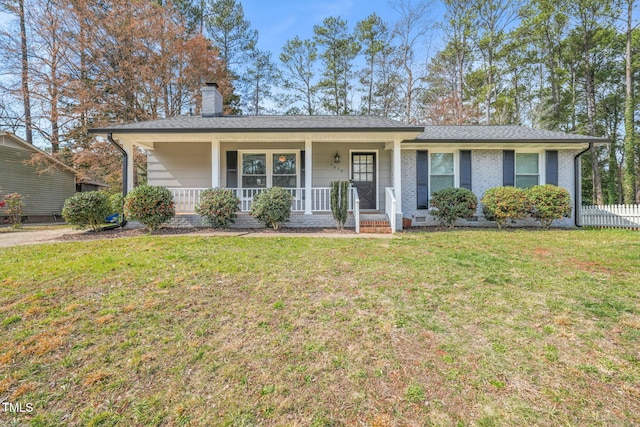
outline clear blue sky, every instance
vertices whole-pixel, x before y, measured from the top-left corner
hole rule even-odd
[[[321,24],[324,19],[330,16],[338,16],[347,21],[350,28],[354,28],[357,22],[364,19],[374,12],[391,26],[398,20],[398,15],[391,5],[392,1],[386,0],[279,0],[272,1],[257,0],[239,0],[243,6],[246,18],[251,22],[251,26],[259,31],[259,49],[271,51],[276,59],[279,54],[281,48],[287,40],[292,39],[297,35],[303,39],[313,37],[313,25]],[[442,12],[440,3],[436,1],[433,6],[434,12],[433,21],[440,20]],[[415,4],[419,0],[414,0]]]

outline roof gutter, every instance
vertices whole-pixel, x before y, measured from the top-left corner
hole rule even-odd
[[[574,199],[575,203],[574,216],[574,222],[576,227],[582,227],[582,224],[580,222],[581,200],[581,189],[582,185],[581,178],[581,162],[580,160],[583,155],[592,149],[594,143],[590,142],[588,147],[579,153],[574,157]]]
[[[122,190],[123,200],[126,196],[128,191],[127,185],[128,181],[128,176],[127,172],[128,168],[128,161],[129,161],[127,152],[113,139],[111,131],[107,135],[108,141],[121,152],[122,156]],[[112,225],[103,227],[102,230],[109,230],[125,226],[127,223],[123,212],[120,221],[116,224]]]

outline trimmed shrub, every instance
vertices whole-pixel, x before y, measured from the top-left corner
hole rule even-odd
[[[121,222],[123,218],[124,214],[124,198],[121,192],[112,194],[110,197],[111,214],[117,214],[118,216],[116,222]]]
[[[89,228],[95,231],[101,228],[106,223],[105,219],[109,214],[113,213],[110,199],[107,193],[99,191],[92,191],[90,192],[80,192],[65,200],[62,212],[62,215],[66,222],[80,229]]]
[[[268,226],[278,229],[280,223],[288,221],[290,216],[291,210],[292,197],[290,193],[281,187],[273,187],[256,195],[253,200],[250,213],[258,220]]]
[[[175,216],[175,210],[171,192],[164,187],[158,186],[142,185],[135,188],[126,195],[124,206],[125,215],[130,219],[142,223],[150,233],[156,230],[163,224],[171,219]]]
[[[497,222],[498,228],[502,228],[510,218],[512,220],[524,219],[530,210],[530,203],[524,190],[515,187],[505,186],[488,189],[481,200],[485,217],[489,220]]]
[[[239,209],[240,201],[232,190],[220,188],[212,188],[203,191],[200,196],[200,200],[195,207],[195,212],[204,218],[205,222],[212,227],[217,228],[228,228],[231,224],[235,222],[236,212]]]
[[[554,185],[548,184],[546,185],[540,185],[529,188],[526,192],[529,200],[531,204],[530,209],[530,215],[541,223],[542,227],[549,228],[554,220],[566,217],[570,217],[572,210],[572,203],[570,194],[566,189]]]
[[[23,197],[20,193],[14,192],[6,195],[3,203],[3,207],[5,207],[5,213],[10,216],[12,225],[13,228],[17,229],[22,227],[22,218],[23,210],[24,206]]]
[[[478,201],[474,193],[466,188],[447,188],[434,193],[431,199],[430,203],[432,207],[437,208],[430,211],[432,215],[440,220],[443,225],[453,228],[457,219],[472,217],[476,211]]]
[[[330,184],[331,189],[330,196],[331,211],[335,220],[336,220],[337,228],[341,230],[343,229],[348,217],[348,207],[349,181],[335,181]]]

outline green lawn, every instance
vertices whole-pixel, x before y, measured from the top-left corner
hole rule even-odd
[[[0,249],[0,397],[9,402],[34,405],[32,413],[11,414],[0,410],[0,425],[122,425],[336,426],[473,425],[481,426],[566,425],[635,425],[640,423],[640,232],[612,230],[528,231],[462,231],[406,234],[394,239],[145,237]]]

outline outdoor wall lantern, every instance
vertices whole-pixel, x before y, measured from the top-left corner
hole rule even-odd
[[[334,162],[336,163],[340,163],[340,156],[338,152],[337,151],[334,157]]]

